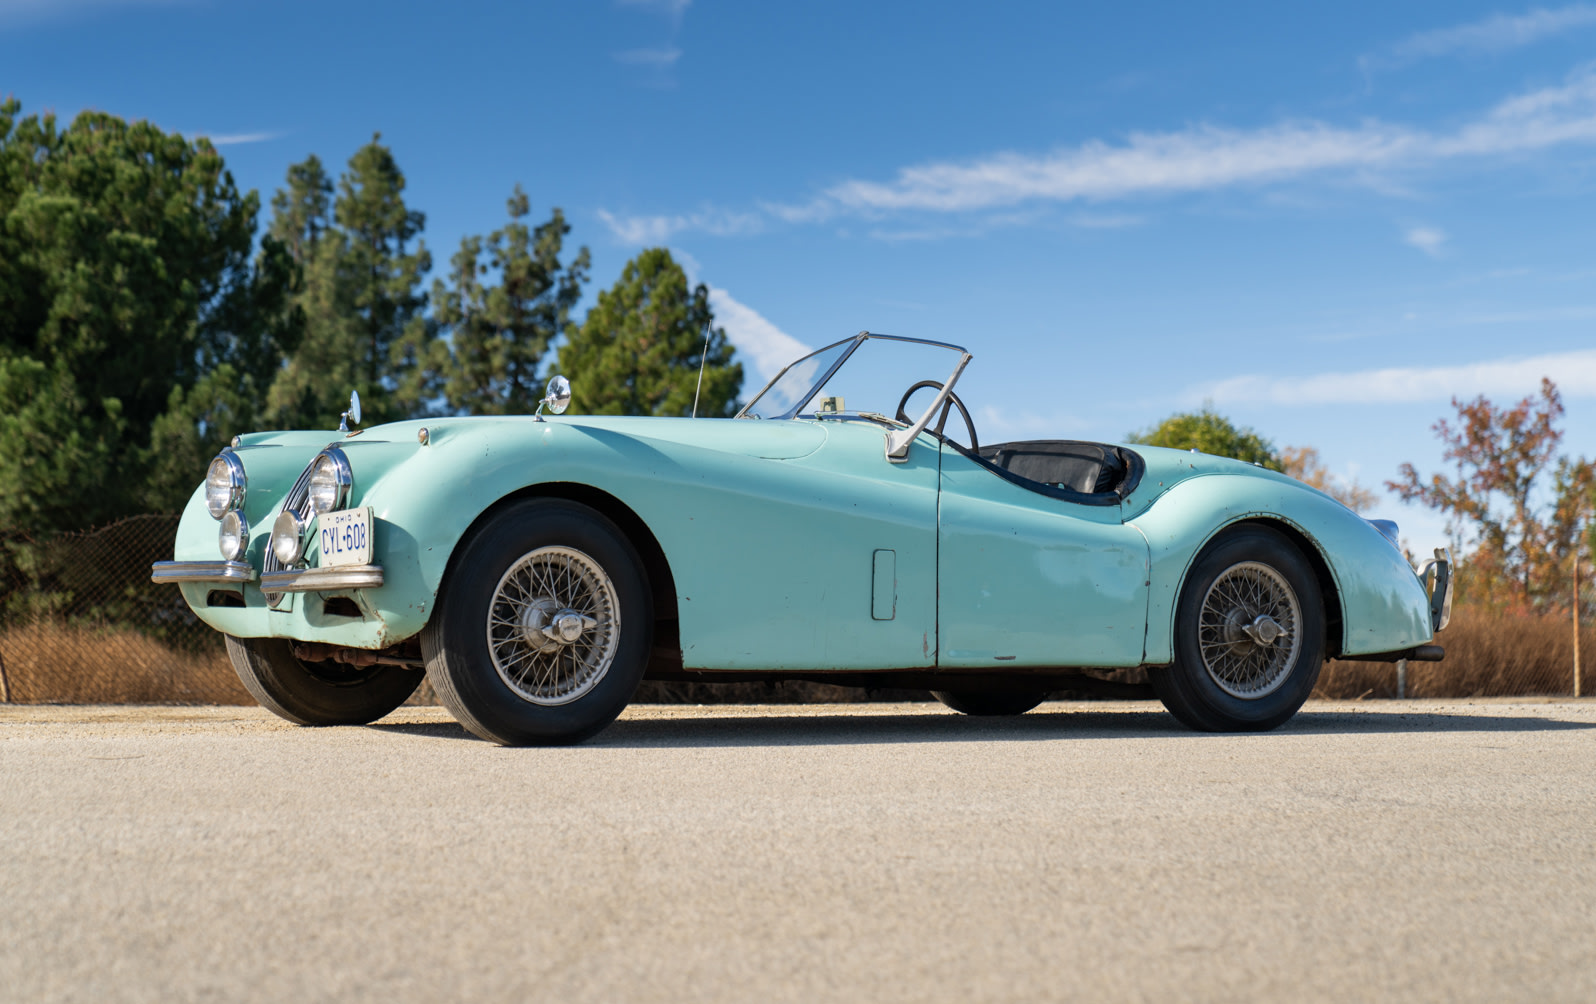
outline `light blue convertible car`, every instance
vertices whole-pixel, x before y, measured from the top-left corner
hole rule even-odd
[[[239,677],[264,707],[301,724],[366,723],[393,711],[428,675],[444,705],[473,733],[502,744],[571,743],[601,730],[625,707],[641,680],[821,679],[851,685],[929,688],[946,705],[970,714],[1022,714],[1056,689],[1084,689],[1122,669],[1144,667],[1153,692],[1189,727],[1219,731],[1272,729],[1290,718],[1312,691],[1324,658],[1439,660],[1433,637],[1450,615],[1451,580],[1443,552],[1415,571],[1400,552],[1394,525],[1370,523],[1318,491],[1269,470],[1195,452],[1062,440],[983,444],[954,387],[972,357],[960,347],[862,332],[792,363],[731,420],[566,416],[571,385],[557,376],[537,415],[407,421],[360,430],[358,397],[338,432],[268,432],[240,436],[214,460],[182,517],[172,561],[154,565],[154,581],[177,583],[195,614],[222,633]]]

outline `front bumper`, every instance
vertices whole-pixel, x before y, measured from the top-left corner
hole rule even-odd
[[[375,588],[384,585],[383,567],[376,565],[346,565],[270,572],[261,574],[261,589],[267,593],[288,593],[325,592]]]
[[[151,581],[158,583],[211,582],[222,584],[239,585],[252,581],[257,577],[254,568],[246,562],[226,561],[163,561],[153,563],[151,567]]]
[[[381,587],[384,581],[383,568],[377,565],[351,565],[289,570],[266,573],[260,576],[260,588],[267,593],[331,592]],[[255,568],[244,562],[216,561],[163,561],[152,564],[151,581],[159,583],[208,582],[227,585],[241,585],[256,580]]]

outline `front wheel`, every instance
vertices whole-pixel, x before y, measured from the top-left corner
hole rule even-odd
[[[1245,526],[1229,532],[1210,545],[1194,564],[1178,601],[1175,624],[1175,658],[1172,665],[1149,670],[1150,682],[1167,709],[1188,726],[1201,731],[1265,731],[1281,725],[1295,714],[1313,690],[1323,662],[1325,623],[1321,590],[1316,575],[1301,552],[1281,534],[1263,526]]]
[[[225,635],[227,653],[242,684],[261,705],[286,720],[303,725],[362,725],[384,717],[408,699],[423,679],[421,671],[388,665],[358,667],[333,661],[307,662],[295,657],[290,640],[269,638],[242,639]]]
[[[422,651],[439,700],[475,735],[503,745],[545,745],[578,742],[607,726],[628,703],[645,670],[652,634],[652,600],[641,562],[629,541],[610,520],[592,509],[565,500],[537,499],[513,503],[495,515],[462,546],[445,582],[438,608],[422,635]]]

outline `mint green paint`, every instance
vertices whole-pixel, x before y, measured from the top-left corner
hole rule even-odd
[[[1174,612],[1187,571],[1204,544],[1228,525],[1251,519],[1273,520],[1296,528],[1315,546],[1330,568],[1340,598],[1345,656],[1408,649],[1432,641],[1426,591],[1406,561],[1373,527],[1342,504],[1291,478],[1224,458],[1137,446],[1148,465],[1142,483],[1125,503],[1133,524],[1145,534],[1151,551],[1151,586],[1145,662],[1152,665],[1167,664],[1173,657]]]
[[[595,487],[620,499],[647,523],[667,555],[676,582],[685,665],[705,669],[852,669],[929,668],[935,664],[935,541],[938,452],[934,438],[921,437],[906,464],[888,464],[883,457],[884,428],[867,422],[779,422],[564,417],[539,423],[523,418],[396,423],[343,442],[355,476],[354,504],[373,507],[375,560],[384,567],[385,586],[358,594],[371,613],[362,625],[315,623],[304,596],[287,613],[268,611],[256,587],[245,588],[246,609],[204,608],[204,588],[185,587],[185,594],[208,624],[236,634],[285,636],[378,648],[413,636],[424,626],[454,547],[473,522],[496,501],[521,489],[561,482]],[[899,585],[894,620],[872,618],[873,588],[864,573],[880,548],[895,551]],[[177,560],[212,559],[216,529],[200,501],[197,519],[192,503],[179,529]],[[258,569],[275,509],[254,523],[251,558]],[[429,427],[430,445],[417,444],[416,430]]]
[[[1083,506],[1032,492],[997,475],[950,448],[944,448],[940,518],[940,666],[944,668],[1000,668],[1004,666],[1136,666],[1142,662],[1147,592],[1148,547],[1139,530],[1122,524],[1119,506]]]
[[[895,618],[896,604],[896,552],[891,550],[876,550],[873,557],[872,574],[873,589],[871,615],[874,620],[891,620]]]
[[[1015,486],[923,434],[904,465],[884,460],[885,427],[863,421],[744,421],[568,417],[539,422],[521,416],[396,423],[345,437],[327,431],[246,435],[238,452],[249,476],[250,562],[259,570],[282,496],[317,451],[335,441],[347,451],[356,481],[352,504],[373,507],[375,560],[385,569],[385,586],[352,594],[364,613],[360,619],[325,617],[319,595],[291,597],[282,610],[268,611],[257,585],[244,587],[245,609],[205,607],[206,584],[184,584],[183,595],[209,625],[234,635],[291,637],[363,648],[383,648],[413,636],[425,626],[459,540],[485,511],[508,495],[562,482],[612,494],[644,520],[662,546],[675,578],[685,666],[703,669],[880,669],[1159,664],[1171,658],[1174,603],[1187,570],[1202,546],[1225,525],[1260,516],[1289,522],[1313,542],[1329,563],[1340,595],[1348,655],[1400,649],[1430,641],[1426,596],[1413,571],[1373,528],[1338,503],[1288,478],[1223,459],[1139,446],[1148,473],[1121,507],[1078,507]],[[215,560],[217,527],[197,490],[184,512],[173,553],[177,560]],[[891,575],[882,574],[880,552],[891,552]],[[431,444],[416,441],[425,424]]]

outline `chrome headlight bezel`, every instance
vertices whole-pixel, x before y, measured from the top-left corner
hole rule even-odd
[[[220,523],[218,537],[218,548],[223,559],[227,561],[242,561],[249,545],[250,529],[249,523],[241,510],[233,509],[225,513]]]
[[[307,484],[306,523],[318,516],[327,512],[337,511],[347,507],[352,491],[352,470],[346,454],[336,446],[330,446],[319,454],[312,463]]]
[[[303,520],[291,509],[284,509],[274,521],[269,542],[269,546],[283,569],[294,568],[304,555],[304,530],[309,520]]]
[[[247,476],[242,462],[229,446],[223,449],[208,466],[205,484],[206,507],[212,518],[221,521],[229,511],[242,509],[247,491]]]

